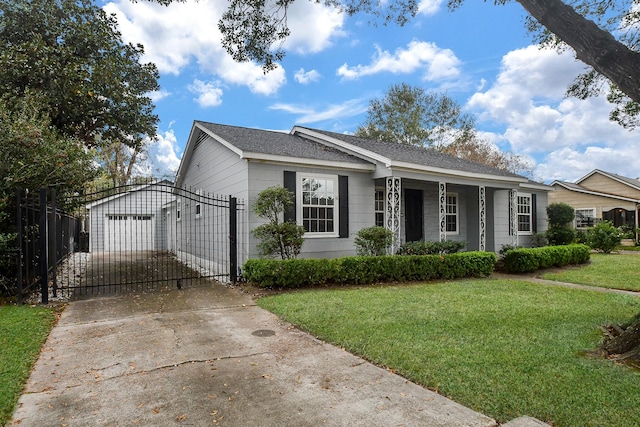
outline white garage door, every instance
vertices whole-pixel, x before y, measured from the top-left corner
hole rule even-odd
[[[154,219],[152,215],[122,215],[110,214],[106,216],[105,229],[105,251],[142,251],[154,249]]]

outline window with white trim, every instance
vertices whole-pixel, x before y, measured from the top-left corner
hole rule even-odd
[[[582,208],[578,209],[575,209],[575,214],[576,228],[586,228],[591,227],[595,225],[595,208]]]
[[[201,189],[197,189],[196,191],[195,212],[195,217],[197,218],[201,218],[202,216],[202,198],[203,190]]]
[[[181,219],[181,200],[177,200],[176,205],[176,221],[180,221]]]
[[[459,231],[458,226],[459,223],[458,218],[458,193],[446,193],[445,216],[446,233],[451,234],[458,234]]]
[[[385,189],[375,189],[375,204],[374,208],[375,216],[375,225],[377,226],[384,227],[385,205]]]
[[[299,206],[300,214],[300,224],[304,227],[306,236],[323,235],[327,235],[338,236],[338,208],[337,204],[338,184],[338,175],[330,175],[300,174],[300,179],[298,183],[301,202]]]
[[[530,194],[526,194],[518,193],[517,202],[517,214],[518,233],[532,233],[532,199]]]

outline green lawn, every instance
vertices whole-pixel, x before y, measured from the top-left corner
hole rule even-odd
[[[567,268],[555,273],[548,272],[541,275],[544,279],[609,288],[640,291],[640,254],[592,254],[590,263],[584,266]]]
[[[640,426],[640,373],[624,366],[586,356],[586,351],[596,348],[600,339],[599,324],[626,321],[640,310],[640,298],[508,280],[485,279],[406,286],[363,287],[358,289],[312,290],[287,293],[260,299],[258,304],[326,341],[336,344],[381,366],[388,367],[415,382],[437,391],[468,407],[504,422],[522,415],[529,415],[558,426]]]
[[[11,418],[16,403],[22,391],[31,369],[49,332],[55,323],[55,313],[53,309],[40,307],[0,305],[0,425],[5,425]]]

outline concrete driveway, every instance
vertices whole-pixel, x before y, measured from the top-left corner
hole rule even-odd
[[[338,348],[322,342],[282,321],[254,304],[252,298],[236,290],[208,280],[199,285],[150,293],[97,298],[69,303],[49,337],[26,387],[10,425],[15,426],[280,426],[496,426],[495,421],[375,366]]]

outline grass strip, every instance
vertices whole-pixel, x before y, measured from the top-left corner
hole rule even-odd
[[[592,254],[590,263],[577,268],[569,267],[557,272],[548,272],[541,274],[544,279],[601,287],[635,291],[640,291],[640,255],[634,254]]]
[[[11,419],[13,411],[42,346],[55,322],[55,309],[40,307],[4,305],[0,307],[0,425],[4,425]]]
[[[597,347],[600,338],[599,324],[625,321],[640,310],[640,298],[527,283],[518,281],[485,279],[407,286],[369,287],[357,289],[309,290],[283,294],[259,299],[258,304],[314,335],[394,371],[417,383],[430,388],[468,407],[504,422],[528,414],[557,426],[640,426],[639,373],[627,367],[587,356],[586,352]]]

